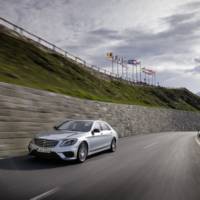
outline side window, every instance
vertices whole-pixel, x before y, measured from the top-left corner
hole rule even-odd
[[[101,130],[101,127],[99,122],[95,122],[94,128],[92,129],[97,129]]]
[[[102,122],[101,123],[101,129],[104,130],[111,130],[109,126],[106,124]]]

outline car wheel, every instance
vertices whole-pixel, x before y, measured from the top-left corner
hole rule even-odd
[[[111,152],[115,152],[117,147],[116,140],[114,137],[111,142],[110,152],[111,150]]]
[[[82,142],[79,147],[78,150],[77,157],[77,161],[80,163],[82,163],[86,160],[88,152],[88,148],[86,143],[84,142]]]

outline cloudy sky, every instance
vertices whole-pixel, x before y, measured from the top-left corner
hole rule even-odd
[[[101,66],[108,67],[108,62],[105,58],[106,52],[111,51],[117,55],[125,56],[127,58],[135,58],[142,61],[142,65],[156,70],[157,72],[160,84],[169,87],[186,87],[194,92],[200,91],[200,13],[198,12],[200,8],[200,1],[186,0],[94,0],[1,0],[0,7],[0,16],[5,18],[54,43],[59,46],[76,55],[85,59],[91,63]]]

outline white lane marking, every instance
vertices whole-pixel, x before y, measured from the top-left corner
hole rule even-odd
[[[56,188],[54,188],[48,191],[41,194],[30,199],[31,200],[40,200],[46,198],[46,197],[51,195],[57,192],[59,189],[57,186]]]
[[[198,145],[200,146],[200,142],[198,138],[196,136],[195,139]]]
[[[144,149],[150,148],[151,147],[157,144],[158,143],[154,143],[144,146]]]

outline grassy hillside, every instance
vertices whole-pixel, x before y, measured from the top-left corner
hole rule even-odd
[[[108,81],[97,78],[88,71],[77,65],[52,52],[43,50],[24,38],[20,37],[1,27],[0,28],[0,81],[35,88],[41,89],[87,99],[119,103],[128,104],[133,104],[177,109],[188,110],[200,110],[200,98],[185,89],[172,89],[148,87],[131,86],[121,82],[115,81]]]

